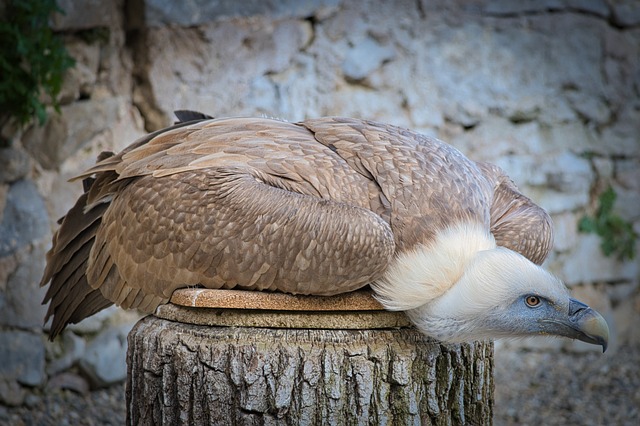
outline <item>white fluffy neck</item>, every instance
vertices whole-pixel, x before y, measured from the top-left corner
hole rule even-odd
[[[556,277],[520,254],[503,247],[497,247],[493,249],[481,252],[467,265],[467,269],[459,281],[451,289],[428,308],[430,315],[440,317],[450,317],[454,314],[460,317],[469,318],[512,302],[515,296],[530,293],[542,294],[559,299],[568,295],[564,284]]]
[[[440,296],[423,305],[407,311],[408,318],[423,332],[439,340],[451,342],[460,342],[487,338],[512,337],[519,335],[513,322],[518,318],[513,316],[513,304],[528,294],[540,295],[547,300],[559,301],[568,300],[568,292],[560,280],[523,256],[504,247],[496,247],[489,250],[479,251],[467,266],[463,275],[450,289]],[[521,312],[516,308],[515,313]]]
[[[372,285],[378,299],[386,309],[400,311],[414,309],[426,304],[441,296],[446,292],[462,277],[468,264],[478,252],[495,248],[496,244],[494,238],[483,226],[473,223],[460,223],[446,229],[437,235],[433,242],[429,245],[422,245],[411,251],[399,254],[382,278]]]

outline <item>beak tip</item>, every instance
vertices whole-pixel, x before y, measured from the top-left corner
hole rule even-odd
[[[608,347],[610,331],[607,323],[603,316],[596,311],[580,302],[576,301],[572,299],[572,303],[578,308],[571,311],[571,319],[574,329],[577,333],[575,337],[585,342],[600,345],[602,346],[602,352],[605,353]]]
[[[595,311],[591,311],[592,318],[583,323],[583,331],[587,332],[588,339],[585,339],[585,341],[591,340],[591,343],[602,345],[602,352],[605,353],[608,347],[609,339],[609,330],[607,322],[600,314]]]

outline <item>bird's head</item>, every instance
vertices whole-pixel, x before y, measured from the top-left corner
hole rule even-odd
[[[540,335],[562,336],[600,345],[606,350],[609,332],[606,322],[600,314],[583,303],[571,298],[565,286],[558,278],[519,254],[502,247],[478,252],[469,263],[460,279],[445,293],[431,302],[406,312],[417,326],[440,340],[451,341],[463,341],[487,338],[520,337]]]
[[[523,256],[504,247],[496,247],[490,238],[485,242],[479,234],[469,239],[471,248],[463,249],[457,248],[447,236],[426,251],[413,253],[408,256],[421,264],[413,276],[392,273],[379,285],[374,287],[383,305],[393,310],[404,310],[415,325],[424,333],[442,341],[459,342],[487,339],[524,337],[539,335],[563,336],[602,346],[606,350],[609,332],[606,321],[600,314],[583,303],[572,298],[561,280]],[[403,287],[409,293],[392,301],[390,295],[396,291],[402,291],[400,280],[408,278],[411,283]],[[439,268],[446,272],[434,275],[431,270]],[[393,281],[397,284],[394,291],[390,286]],[[432,285],[436,280],[443,280],[439,285]],[[428,256],[428,266],[424,262],[424,256]],[[425,282],[421,280],[420,276],[426,276]],[[407,266],[407,258],[402,263]],[[395,265],[396,270],[403,265]]]

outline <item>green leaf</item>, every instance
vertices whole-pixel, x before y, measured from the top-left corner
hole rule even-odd
[[[611,212],[616,199],[617,195],[613,189],[610,185],[599,197],[600,206],[599,211],[599,215],[607,215]]]
[[[596,223],[594,219],[587,216],[583,216],[580,220],[578,224],[578,229],[580,232],[587,233],[596,233],[597,229]]]
[[[0,114],[13,116],[22,126],[36,118],[41,125],[46,121],[47,107],[41,100],[41,92],[50,96],[53,108],[59,110],[57,97],[61,89],[65,71],[76,63],[69,55],[62,41],[48,26],[50,16],[53,12],[60,11],[55,0],[7,0],[5,4],[5,14],[11,17],[11,21],[0,23],[0,73],[4,84],[0,85]]]
[[[601,237],[601,242],[600,246],[603,253],[607,256],[615,255],[620,260],[633,259],[636,254],[636,243],[638,235],[633,228],[632,224],[621,217],[613,213],[613,209],[617,196],[612,187],[608,187],[599,197],[599,205],[595,217],[583,216],[578,223],[578,231],[586,233],[594,233]]]

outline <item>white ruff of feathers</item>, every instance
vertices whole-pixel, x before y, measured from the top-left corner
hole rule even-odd
[[[386,309],[394,311],[404,311],[417,308],[430,302],[446,293],[463,275],[468,265],[479,251],[495,249],[496,243],[492,235],[488,232],[481,225],[473,223],[460,223],[453,227],[448,228],[437,235],[432,244],[419,246],[413,250],[400,254],[390,266],[383,277],[372,285],[377,298]]]

